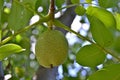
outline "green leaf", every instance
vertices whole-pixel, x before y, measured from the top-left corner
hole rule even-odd
[[[4,0],[0,0],[0,11],[3,7]]]
[[[5,2],[2,0],[0,0],[0,12],[3,8],[3,4]]]
[[[29,8],[33,9],[34,10],[35,9],[35,5],[37,0],[23,0],[22,3],[23,4]]]
[[[116,36],[115,39],[114,43],[113,44],[113,48],[116,52],[120,53],[120,36]],[[119,32],[118,34],[120,34]]]
[[[0,28],[0,43],[2,39],[2,30]]]
[[[117,6],[119,4],[117,4],[119,0],[98,0],[99,5],[104,8],[109,8]]]
[[[72,0],[70,1],[74,4],[79,4],[80,2],[80,0]]]
[[[62,79],[65,80],[82,80],[78,77],[69,77],[71,76],[67,77],[66,76]]]
[[[51,0],[37,0],[35,6],[35,10],[37,11],[39,7],[42,7],[43,8],[43,12],[41,13],[47,14],[48,12],[50,1]]]
[[[113,64],[111,65],[106,67],[96,72],[90,76],[88,80],[120,80],[120,64]]]
[[[56,4],[59,9],[65,1],[66,0],[56,0]]]
[[[0,0],[0,29],[1,27],[1,17],[3,6],[4,1],[2,0]]]
[[[120,14],[119,13],[115,13],[116,25],[118,30],[120,30]]]
[[[8,17],[10,12],[10,8],[4,8],[3,12],[2,10],[1,13],[1,23],[4,24],[6,22],[8,22]]]
[[[20,5],[13,1],[12,8],[11,7],[11,12],[8,19],[8,27],[9,27],[16,31],[23,28],[28,25],[29,21],[33,14],[34,13],[28,10],[24,7]],[[26,5],[27,6],[30,4]]]
[[[81,16],[85,14],[86,10],[83,6],[77,6],[75,9],[76,14],[80,15]]]
[[[21,47],[26,49],[27,50],[22,53],[30,53],[30,45],[31,47],[30,41],[27,37],[23,37],[19,43]]]
[[[8,44],[6,44],[0,47],[0,60],[2,60],[10,55],[14,53],[18,53],[24,51],[26,49],[23,49],[18,45],[10,43]]]
[[[110,46],[113,42],[113,36],[111,32],[110,32],[108,28],[106,28],[104,24],[98,19],[95,17],[88,16],[89,18],[90,24],[90,28],[92,35],[92,36],[96,43],[104,47]]]
[[[91,67],[95,67],[100,64],[104,62],[105,58],[105,56],[106,56],[104,52],[93,44],[91,45],[87,45],[81,48],[80,49],[77,53],[76,56],[76,60],[80,65],[85,66]]]
[[[84,0],[88,3],[92,3],[92,0]]]
[[[116,22],[114,17],[111,12],[110,12],[106,10],[101,8],[95,7],[90,6],[90,7],[87,8],[86,14],[90,16],[93,16],[97,18],[102,22],[103,22],[106,27],[110,27],[115,28],[116,26]]]

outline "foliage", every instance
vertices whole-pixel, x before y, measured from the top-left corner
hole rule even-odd
[[[18,45],[14,44],[9,44],[11,43],[7,44],[6,44],[0,47],[0,60],[4,60],[3,59],[7,57],[5,56],[9,56],[11,54],[21,52],[25,50],[23,49]]]
[[[88,34],[84,36],[80,33],[73,30],[56,19],[52,22],[51,14],[48,13],[48,9],[50,4],[50,0],[0,0],[0,59],[3,63],[4,71],[5,75],[10,74],[12,75],[11,80],[30,80],[33,76],[39,65],[35,57],[33,47],[39,35],[43,33],[47,28],[45,24],[43,23],[50,23],[56,26],[64,29],[68,31],[69,32],[73,33],[78,37],[80,41],[78,42],[73,43],[75,44],[69,46],[69,53],[67,61],[62,65],[63,73],[63,80],[96,80],[118,80],[120,79],[119,70],[120,66],[119,61],[120,63],[120,57],[119,59],[120,53],[120,41],[119,43],[120,37],[120,24],[119,26],[120,20],[120,8],[119,6],[120,0],[71,0],[72,3],[68,6],[66,0],[56,0],[56,13],[58,12],[62,13],[58,16],[62,16],[66,10],[67,9],[71,7],[75,6],[75,12],[77,16],[81,17],[81,21],[85,22],[79,24],[83,25],[85,24],[89,25],[89,29],[84,33]],[[39,20],[33,23],[31,22],[33,17],[34,17],[37,15],[39,16]],[[75,71],[76,75],[75,76],[71,75],[70,70],[72,70],[76,69],[77,68],[77,71]],[[89,42],[89,45],[83,45],[87,42],[85,41]],[[113,56],[111,58],[107,57],[109,55]],[[98,65],[102,65],[101,69]],[[79,66],[79,70],[77,67]]]

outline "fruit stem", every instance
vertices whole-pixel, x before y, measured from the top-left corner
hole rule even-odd
[[[53,64],[50,64],[50,67],[53,68]]]

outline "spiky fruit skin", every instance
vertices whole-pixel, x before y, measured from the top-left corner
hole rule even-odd
[[[60,31],[56,30],[49,30],[48,28],[48,30],[44,32],[44,33],[40,35],[37,41],[35,48],[35,54],[38,61],[40,65],[42,65],[44,67],[49,68],[60,65],[61,64],[66,60],[68,52],[68,43],[65,37]]]

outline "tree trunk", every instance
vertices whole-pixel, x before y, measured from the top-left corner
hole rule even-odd
[[[37,72],[36,71],[36,76],[34,76],[33,80],[56,80],[56,76],[58,71],[57,68],[58,67],[50,68],[45,68],[41,66],[40,66]]]
[[[0,80],[4,80],[4,74],[2,65],[2,61],[0,61]]]

